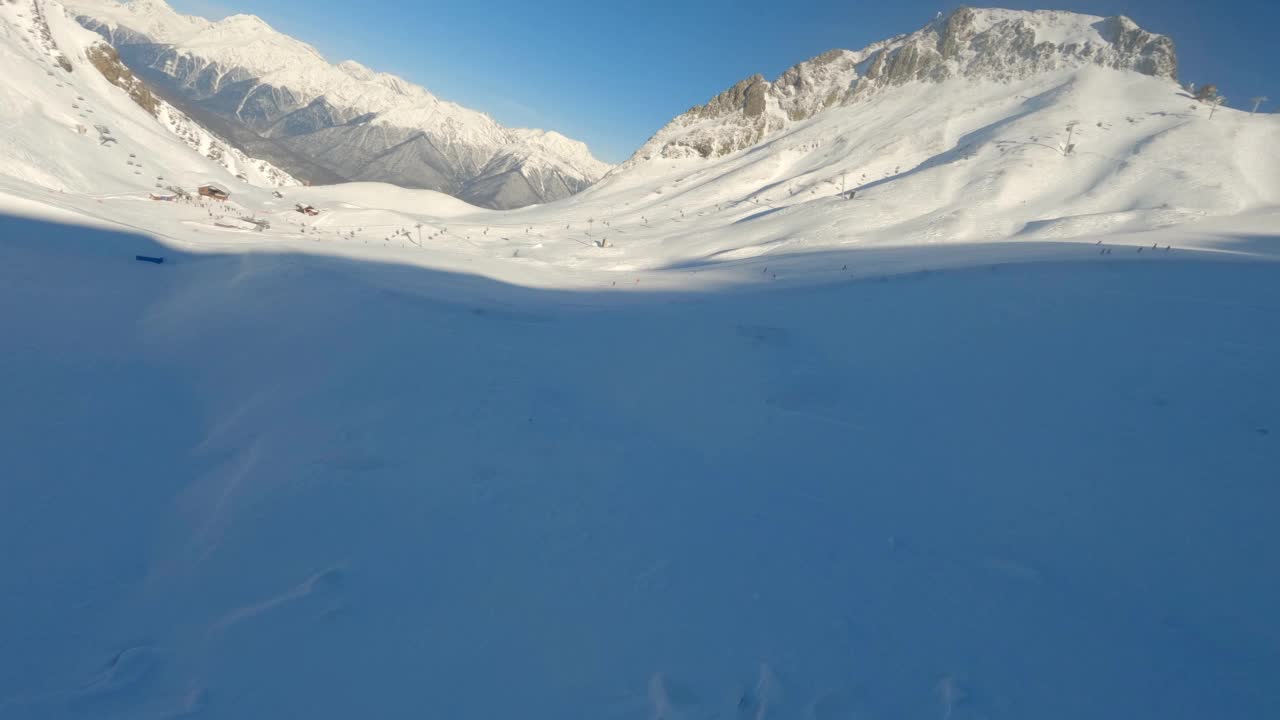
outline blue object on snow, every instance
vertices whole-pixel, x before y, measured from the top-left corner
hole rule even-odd
[[[158,264],[164,264],[164,257],[154,257],[142,255],[136,255],[136,260],[142,262],[148,262]]]

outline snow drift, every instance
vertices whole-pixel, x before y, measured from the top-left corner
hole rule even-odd
[[[234,169],[177,137],[121,71],[105,76],[84,59],[98,39],[43,2],[44,26],[23,5],[0,4],[0,427],[0,718],[525,718],[843,720],[854,718],[1194,720],[1280,716],[1280,583],[1266,561],[1280,552],[1272,511],[1280,497],[1280,341],[1272,330],[1280,305],[1277,119],[1197,105],[1164,73],[1085,58],[1084,44],[1028,74],[947,77],[984,34],[1011,21],[1026,48],[1075,44],[1099,19],[979,12],[949,56],[945,22],[880,46],[885,65],[917,69],[776,128],[724,153],[644,152],[591,189],[555,203],[512,211],[481,210],[443,193],[370,183],[288,188],[234,179]],[[151,200],[159,185],[226,184],[231,199]],[[1141,58],[1163,58],[1163,41],[1118,24]],[[734,134],[733,112],[694,130]],[[678,147],[683,125],[649,148]],[[765,94],[766,115],[790,97]]]

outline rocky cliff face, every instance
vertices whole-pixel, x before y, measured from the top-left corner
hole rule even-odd
[[[529,141],[528,131],[504,128],[488,116],[438,99],[423,89],[394,76],[374,72],[352,61],[331,65],[311,47],[276,32],[255,16],[233,16],[217,23],[180,15],[159,0],[74,0],[77,20],[115,46],[123,62],[165,99],[258,157],[266,158],[300,178],[317,183],[379,181],[446,192],[481,206],[503,209],[556,200],[583,189],[602,177],[611,167],[595,159],[584,144],[566,139],[554,152],[541,143]]]
[[[1041,11],[1029,12],[965,7],[938,19],[914,33],[877,43],[859,51],[833,50],[796,65],[771,82],[758,75],[748,78],[708,102],[677,117],[641,148],[628,164],[654,158],[718,157],[748,148],[793,123],[803,121],[829,108],[856,103],[860,98],[913,82],[935,83],[955,79],[1007,82],[1042,73],[1093,65],[1176,80],[1177,62],[1173,43],[1166,37],[1147,32],[1125,17],[1104,18],[1063,12]]]
[[[154,116],[158,116],[160,102],[145,84],[133,74],[121,60],[113,47],[108,44],[100,43],[88,49],[86,56],[90,62],[104,77],[110,83],[124,90],[141,107]]]

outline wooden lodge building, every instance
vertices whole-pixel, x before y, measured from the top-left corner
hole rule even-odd
[[[209,198],[219,201],[224,201],[228,200],[230,196],[230,192],[224,187],[215,183],[208,183],[198,187],[198,192],[200,196]]]

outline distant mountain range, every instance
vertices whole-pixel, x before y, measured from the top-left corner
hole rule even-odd
[[[485,114],[439,99],[423,88],[387,73],[377,73],[353,61],[331,64],[312,47],[276,31],[256,16],[236,15],[217,21],[182,15],[160,0],[76,0],[65,4],[82,25],[100,34],[116,49],[121,60],[159,95],[250,155],[270,162],[302,180],[317,183],[379,181],[445,192],[482,207],[505,209],[558,200],[588,187],[609,171],[610,166],[593,157],[586,145],[550,131],[505,128]]]
[[[630,212],[640,227],[667,228],[670,242],[697,254],[772,252],[779,247],[839,242],[914,243],[1068,237],[1176,224],[1271,204],[1280,179],[1269,154],[1275,145],[1273,124],[1235,112],[1217,112],[1177,83],[1178,63],[1173,42],[1126,19],[1061,12],[961,8],[914,31],[855,50],[832,50],[791,68],[772,81],[754,75],[673,119],[625,162],[613,168],[592,158],[586,146],[551,132],[504,128],[485,115],[439,99],[422,88],[350,61],[332,65],[311,48],[244,14],[213,22],[176,13],[161,1],[24,0],[3,6],[14,58],[0,82],[0,105],[10,129],[0,140],[1,173],[57,191],[105,194],[152,192],[173,182],[230,181],[236,193],[308,182],[378,181],[439,191],[481,207],[508,209],[560,200],[553,212],[596,219]],[[730,217],[733,233],[717,230]]]
[[[509,209],[566,198],[598,182],[614,169],[593,157],[585,145],[553,132],[505,128],[484,114],[441,100],[417,85],[350,61],[331,65],[314,48],[276,31],[254,15],[235,15],[216,22],[180,14],[161,0],[72,0],[67,5],[81,25],[98,33],[116,49],[122,62],[167,101],[243,151],[308,182],[380,181],[441,191],[482,207]],[[897,87],[957,80],[1009,83],[1072,68],[1104,67],[1176,81],[1177,61],[1173,43],[1121,16],[1107,18],[1064,12],[964,8],[934,20],[919,30],[856,50],[832,50],[792,67],[772,82],[756,74],[672,120],[614,173],[654,159],[719,158],[751,148],[828,110],[852,106]]]

